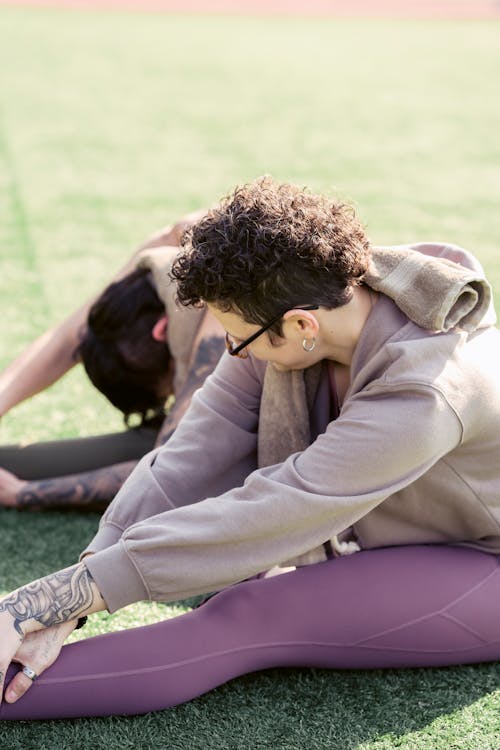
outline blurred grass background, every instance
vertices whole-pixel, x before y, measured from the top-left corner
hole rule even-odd
[[[499,218],[500,174],[499,23],[459,21],[246,18],[19,9],[0,7],[0,280],[0,368],[36,336],[99,288],[150,231],[190,210],[213,203],[236,185],[264,173],[353,201],[375,244],[443,239],[460,244],[478,255],[496,289],[500,291]],[[269,748],[286,750],[334,748],[362,750],[460,748],[488,750],[498,747],[500,679],[498,664],[449,669],[343,673],[317,670],[275,670],[242,678],[182,707],[141,717],[3,725],[0,729],[0,745],[11,749],[85,746],[117,748]],[[24,514],[0,511],[0,592],[72,563],[95,529],[99,517],[64,513]],[[121,427],[120,418],[76,370],[46,393],[12,411],[0,423],[1,443],[89,434]],[[137,604],[111,617],[101,614],[80,636],[155,620],[181,612],[184,605]]]

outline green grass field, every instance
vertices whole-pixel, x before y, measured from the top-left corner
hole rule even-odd
[[[492,22],[442,22],[258,19],[1,9],[0,14],[0,249],[1,367],[35,336],[99,288],[137,243],[155,227],[215,200],[238,184],[265,172],[354,201],[373,241],[379,244],[431,239],[454,241],[474,251],[483,262],[498,293],[500,289],[499,220],[500,171],[499,26]],[[86,747],[122,750],[126,748],[322,750],[451,750],[493,750],[498,747],[500,680],[498,664],[446,669],[370,672],[332,672],[316,670],[274,670],[240,678],[186,705],[141,717],[1,725],[0,747],[11,750]],[[25,514],[0,511],[0,592],[72,563],[95,529],[99,517],[57,513]],[[12,411],[0,422],[0,442],[80,435],[120,427],[120,419],[75,371],[46,393]],[[84,635],[156,620],[182,611],[182,606],[137,604],[113,616],[94,616]]]

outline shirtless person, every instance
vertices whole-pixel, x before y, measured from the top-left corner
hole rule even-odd
[[[139,414],[140,425],[114,434],[17,446],[0,447],[0,505],[21,509],[62,508],[74,507],[101,511],[111,500],[142,456],[169,438],[190,402],[192,395],[215,366],[224,348],[223,333],[220,326],[206,310],[176,307],[175,288],[167,276],[184,230],[204,213],[200,212],[187,216],[173,226],[164,228],[150,238],[136,251],[107,288],[96,298],[90,300],[61,323],[38,338],[0,374],[0,416],[31,396],[46,389],[79,362],[83,363],[91,381],[123,414],[128,425],[130,415]],[[166,414],[163,404],[172,402],[172,395],[176,401]]]

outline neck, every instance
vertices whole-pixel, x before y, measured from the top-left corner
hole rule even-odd
[[[330,310],[322,310],[320,323],[321,327],[321,345],[323,358],[332,360],[350,367],[353,356],[366,321],[375,303],[377,295],[365,286],[354,287],[353,295],[350,301],[344,306]]]

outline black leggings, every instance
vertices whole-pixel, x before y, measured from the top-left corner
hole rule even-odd
[[[12,472],[21,479],[30,480],[57,477],[86,472],[120,463],[139,459],[154,447],[157,431],[149,427],[138,427],[121,432],[91,437],[33,443],[26,445],[12,445],[0,447],[0,467]]]

